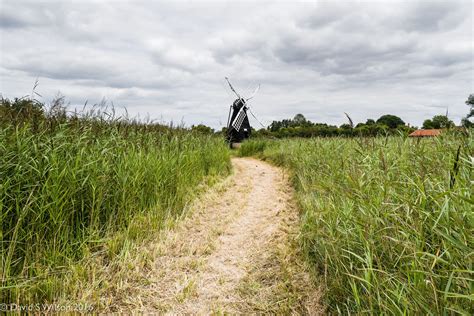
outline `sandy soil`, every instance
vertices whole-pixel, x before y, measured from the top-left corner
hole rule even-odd
[[[295,246],[298,220],[297,212],[292,202],[292,194],[287,177],[282,170],[261,161],[249,158],[233,158],[234,173],[218,189],[212,190],[196,202],[189,216],[184,219],[173,229],[165,232],[159,242],[142,251],[153,252],[154,260],[148,269],[138,272],[142,274],[128,292],[117,295],[110,311],[164,312],[171,314],[246,313],[252,312],[301,313],[316,314],[322,312],[319,303],[319,290],[311,286],[314,282],[310,278]]]

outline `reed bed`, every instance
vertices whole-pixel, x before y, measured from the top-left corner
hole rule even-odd
[[[436,139],[411,139],[404,137],[360,138],[349,139],[335,138],[320,138],[307,140],[251,141],[244,143],[240,150],[240,155],[257,155],[289,169],[293,175],[293,181],[302,213],[300,244],[309,261],[325,287],[325,300],[329,313],[410,314],[474,314],[474,276],[473,267],[474,257],[473,168],[473,136],[446,134]]]
[[[33,117],[22,112],[0,122],[0,281],[0,302],[33,303],[54,301],[66,293],[62,275],[69,273],[69,267],[94,254],[99,254],[109,260],[124,251],[128,245],[162,228],[165,222],[180,215],[199,190],[203,182],[208,182],[230,173],[229,152],[223,140],[214,136],[194,133],[182,128],[173,128],[156,124],[110,119],[103,115],[70,116],[45,114],[41,112]],[[121,238],[114,238],[116,233],[120,233]],[[142,219],[141,224],[137,224],[137,219]]]

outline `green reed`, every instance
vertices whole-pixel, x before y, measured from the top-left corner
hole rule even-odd
[[[130,240],[142,238],[163,227],[166,220],[179,216],[206,180],[226,175],[230,172],[229,152],[223,140],[219,138],[191,132],[182,128],[172,128],[154,124],[146,124],[90,117],[78,118],[43,118],[38,121],[24,120],[12,123],[4,121],[0,125],[0,292],[0,302],[36,302],[53,301],[62,294],[65,284],[61,284],[61,274],[66,274],[70,265],[78,262],[91,253],[100,253],[110,259],[117,255]],[[146,227],[129,224],[145,214],[147,220]],[[126,240],[118,240],[113,238],[115,232],[126,232]]]
[[[433,139],[411,139],[403,137],[341,139],[343,138],[269,141],[264,145],[250,141],[242,145],[241,153],[245,155],[257,155],[289,169],[292,174],[299,204],[302,211],[300,244],[309,261],[324,285],[325,299],[329,312],[384,314],[474,314],[474,247],[473,150],[472,136],[446,135]]]

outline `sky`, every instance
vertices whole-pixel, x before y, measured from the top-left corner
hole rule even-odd
[[[384,114],[395,114],[413,126],[421,126],[424,119],[446,114],[457,123],[469,112],[464,100],[474,91],[473,62],[473,4],[471,0],[417,1],[315,1],[310,2],[276,1],[107,1],[41,1],[0,0],[0,94],[8,98],[30,95],[36,79],[40,82],[36,90],[47,105],[59,93],[65,96],[70,108],[81,109],[86,101],[91,105],[106,100],[120,112],[125,107],[130,116],[184,124],[205,124],[218,129],[226,124],[229,106],[235,98],[224,78],[228,77],[240,95],[249,96],[259,83],[261,88],[250,104],[252,111],[264,125],[301,113],[312,121],[339,125],[347,122],[344,111],[356,122],[364,122],[369,118],[376,119]],[[261,125],[251,117],[251,124],[258,129]]]

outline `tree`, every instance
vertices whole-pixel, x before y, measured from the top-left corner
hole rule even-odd
[[[2,120],[18,122],[22,122],[28,120],[37,121],[42,118],[44,118],[44,105],[35,100],[24,98],[15,98],[14,100],[10,100],[6,98],[0,97],[0,121]]]
[[[292,119],[284,119],[280,121],[274,121],[269,125],[268,130],[272,132],[277,132],[283,128],[298,127],[309,127],[313,125],[313,123],[305,118],[303,114],[298,114]]]
[[[372,119],[367,119],[366,123],[364,124],[369,125],[374,125],[376,122]]]
[[[455,125],[453,121],[449,120],[449,118],[445,115],[437,115],[432,118],[433,128],[437,129],[444,128],[449,128],[454,126]]]
[[[262,128],[252,133],[253,137],[267,137],[272,136],[272,133],[268,130],[264,128]]]
[[[422,128],[425,129],[432,129],[434,128],[433,123],[434,122],[430,119],[428,119],[424,121],[423,124]]]
[[[211,128],[202,124],[200,124],[196,126],[194,124],[191,128],[191,130],[202,134],[213,134],[214,132],[215,131]]]
[[[375,122],[378,124],[383,124],[389,127],[390,128],[394,129],[401,125],[405,125],[405,123],[402,119],[397,116],[388,114],[382,116]]]
[[[463,118],[461,122],[464,127],[474,127],[474,123],[469,120],[471,119],[469,118],[474,117],[474,94],[470,94],[468,98],[465,102],[465,104],[469,106],[470,108],[469,112],[465,118]]]
[[[273,121],[268,128],[271,132],[278,132],[280,129],[290,127],[292,124],[292,120],[290,119],[285,119],[281,121]]]
[[[361,136],[368,136],[370,134],[370,130],[368,125],[360,123],[356,126],[355,131],[356,133]]]
[[[294,121],[295,125],[300,126],[304,125],[307,121],[304,115],[302,114],[296,114],[294,118],[293,119],[293,123]]]

